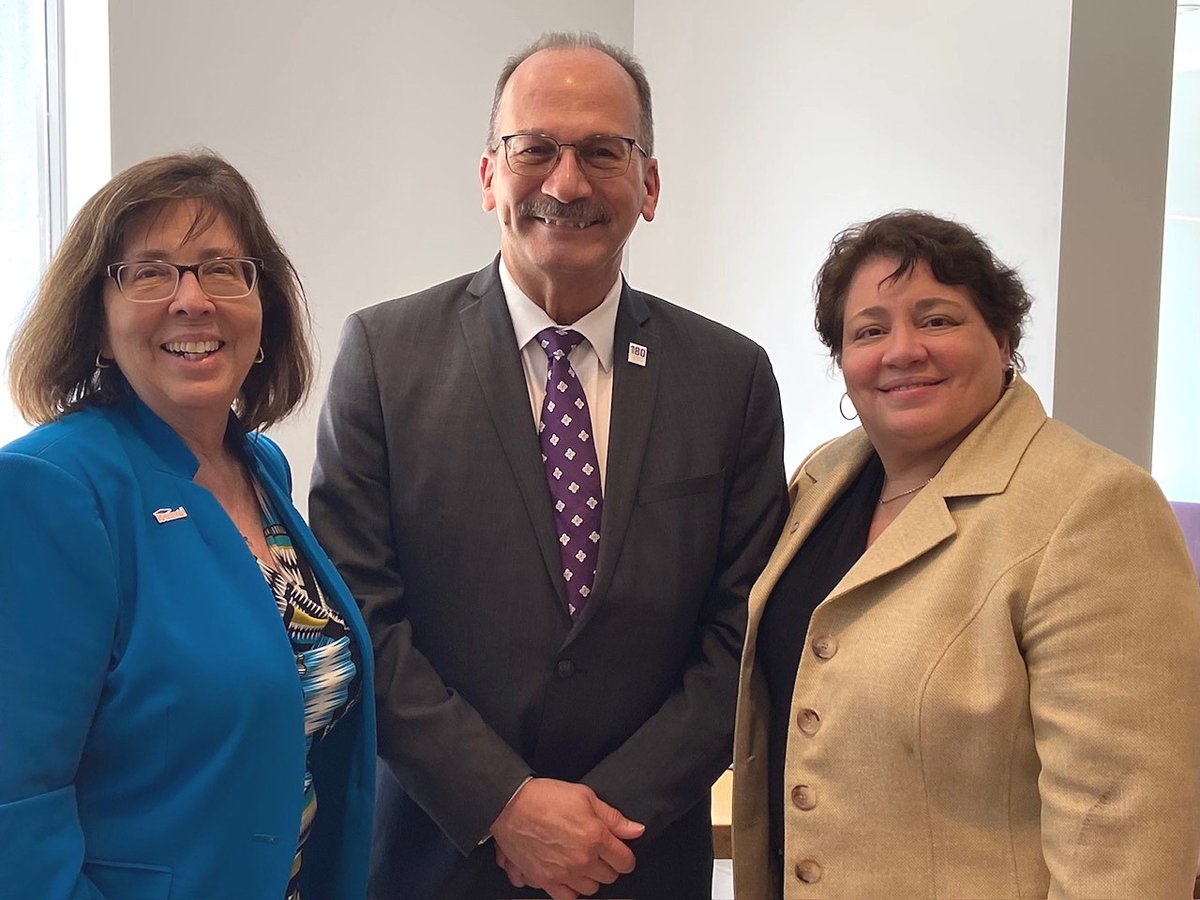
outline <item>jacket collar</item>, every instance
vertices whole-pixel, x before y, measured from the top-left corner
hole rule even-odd
[[[992,409],[955,450],[927,487],[915,496],[893,525],[885,530],[829,596],[831,600],[908,564],[952,536],[958,528],[946,499],[995,494],[1005,491],[1027,447],[1048,418],[1034,390],[1018,378]],[[796,477],[796,497],[785,533],[767,570],[776,580],[832,503],[847,488],[874,450],[860,428],[817,452]]]
[[[934,482],[939,484],[942,497],[975,496],[1002,493],[1010,482],[1020,460],[1034,437],[1048,419],[1037,395],[1031,387],[1018,377],[992,410],[963,441],[946,462]]]
[[[177,432],[130,390],[127,395],[120,400],[115,408],[116,414],[124,420],[129,427],[127,432],[144,447],[156,468],[171,474],[190,480],[194,478],[199,467],[198,460]],[[246,460],[254,460],[253,467],[257,469],[256,458],[250,436],[246,434],[233,410],[229,414],[226,436],[237,442],[243,448]]]
[[[1000,493],[1006,488],[1027,445],[1048,418],[1034,390],[1018,377],[993,408],[953,452],[931,483],[942,497],[970,496]],[[836,479],[839,488],[844,487],[860,470],[873,450],[864,431],[860,427],[837,441],[840,452],[817,451],[803,470],[811,483]]]

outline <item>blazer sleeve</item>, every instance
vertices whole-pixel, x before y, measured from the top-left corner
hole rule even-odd
[[[719,555],[694,628],[694,650],[675,688],[655,714],[581,780],[627,816],[646,825],[646,837],[650,840],[707,795],[713,784],[730,762],[739,668],[746,627],[748,594],[771,553],[786,514],[787,498],[783,464],[783,423],[778,387],[766,354],[759,348],[746,399],[736,460],[725,498]]]
[[[487,834],[493,821],[527,776],[533,774],[522,758],[486,724],[476,710],[458,693],[447,688],[430,662],[415,648],[405,606],[405,589],[396,554],[388,500],[391,490],[385,430],[368,335],[360,318],[353,314],[346,323],[319,424],[317,454],[310,499],[310,517],[314,531],[355,596],[370,632],[375,658],[375,687],[379,754],[408,794],[426,811],[465,855]]]
[[[1042,765],[1039,781],[1043,851],[1050,875],[1050,897],[1190,897],[1196,866],[1200,812],[1197,796],[1200,767],[1200,634],[1197,579],[1170,509],[1148,474],[1130,465],[1114,473],[1109,469],[1076,500],[1049,541],[1025,609],[1022,640],[1029,677],[1030,705],[1037,751]]]
[[[110,664],[118,618],[118,584],[110,542],[89,486],[45,460],[14,453],[0,453],[0,588],[0,616],[7,638],[0,656],[0,846],[0,897],[98,897],[100,892],[81,874],[86,850],[76,802],[74,780]]]

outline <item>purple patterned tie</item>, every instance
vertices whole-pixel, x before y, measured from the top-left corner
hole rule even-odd
[[[552,327],[541,330],[536,336],[549,361],[546,389],[538,432],[547,481],[554,506],[556,527],[570,614],[576,618],[586,605],[594,581],[600,536],[602,501],[600,474],[587,401],[581,384],[568,359],[570,352],[584,340],[583,335],[573,330]]]

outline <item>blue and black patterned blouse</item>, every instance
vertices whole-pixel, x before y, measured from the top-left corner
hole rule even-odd
[[[359,697],[361,688],[355,648],[347,628],[339,613],[329,605],[307,562],[298,555],[288,534],[265,495],[256,485],[266,540],[274,566],[269,566],[260,560],[259,567],[272,591],[293,648],[304,701],[306,759],[311,758],[312,747],[323,738]],[[299,881],[303,850],[317,812],[317,798],[310,767],[306,765],[303,789],[304,796],[298,844],[284,900],[300,900]]]

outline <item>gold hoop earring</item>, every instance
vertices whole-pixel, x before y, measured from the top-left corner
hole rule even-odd
[[[838,407],[840,415],[847,421],[852,421],[858,418],[858,411],[853,406],[853,402],[851,407],[854,411],[854,415],[847,415],[844,410],[844,403],[849,397],[848,392],[844,392],[839,401]]]
[[[265,359],[265,355],[261,344],[257,351],[257,353],[254,359],[254,364],[261,364]]]
[[[110,368],[112,364],[112,360],[106,360],[102,355],[100,351],[97,351],[95,362],[95,368],[98,370],[102,370]]]

